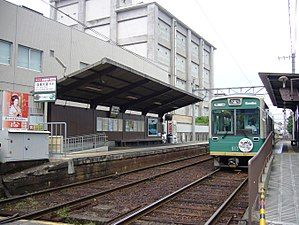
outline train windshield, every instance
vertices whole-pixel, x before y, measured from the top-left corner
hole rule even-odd
[[[259,117],[259,110],[257,109],[237,109],[236,112],[236,135],[246,135],[250,136],[255,135],[259,135],[260,130]]]
[[[212,110],[212,135],[223,135],[223,138],[228,135],[235,135],[248,136],[259,135],[260,131],[259,116],[259,109],[233,109],[231,110],[223,109]]]
[[[212,125],[213,123],[212,131],[213,135],[223,135],[225,136],[230,134],[234,134],[234,129],[233,131],[234,123],[234,110],[213,110],[212,113]]]

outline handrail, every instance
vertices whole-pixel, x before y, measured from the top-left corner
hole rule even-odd
[[[251,159],[249,160],[248,165],[248,176],[249,180],[248,185],[249,190],[248,191],[249,193],[248,220],[249,225],[253,224],[252,223],[252,210],[255,205],[258,195],[259,191],[259,185],[261,181],[262,175],[267,164],[272,154],[272,146],[273,132],[271,132],[268,136],[264,143],[257,154]]]
[[[89,149],[93,149],[101,147],[106,145],[107,143],[107,137],[105,133],[99,133],[97,134],[93,134],[81,136],[69,137],[64,139],[63,142],[63,153],[71,152],[76,151],[81,151]]]

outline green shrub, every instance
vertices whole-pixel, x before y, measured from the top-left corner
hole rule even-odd
[[[209,125],[209,117],[207,116],[199,116],[201,117],[197,117],[195,121],[196,124],[199,125]]]

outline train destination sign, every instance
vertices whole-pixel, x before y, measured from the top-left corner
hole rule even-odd
[[[242,105],[242,99],[240,98],[232,98],[228,99],[228,104],[231,105],[235,106]]]

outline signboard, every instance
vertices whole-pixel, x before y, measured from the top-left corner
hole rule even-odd
[[[56,93],[42,93],[40,94],[34,94],[34,101],[37,102],[55,102],[56,98]]]
[[[37,102],[55,102],[56,98],[56,89],[57,77],[55,76],[48,76],[44,77],[35,77],[34,82],[34,101]]]
[[[120,111],[120,107],[116,106],[111,106],[110,113],[110,117],[116,118]]]
[[[177,133],[177,125],[176,121],[168,121],[168,128],[167,133],[172,135],[176,135]]]
[[[154,118],[148,118],[148,136],[159,136],[158,133],[158,119]]]
[[[27,129],[28,127],[28,122],[29,100],[29,94],[7,91],[3,91],[2,113],[2,129],[7,129],[11,128],[18,129]]]

